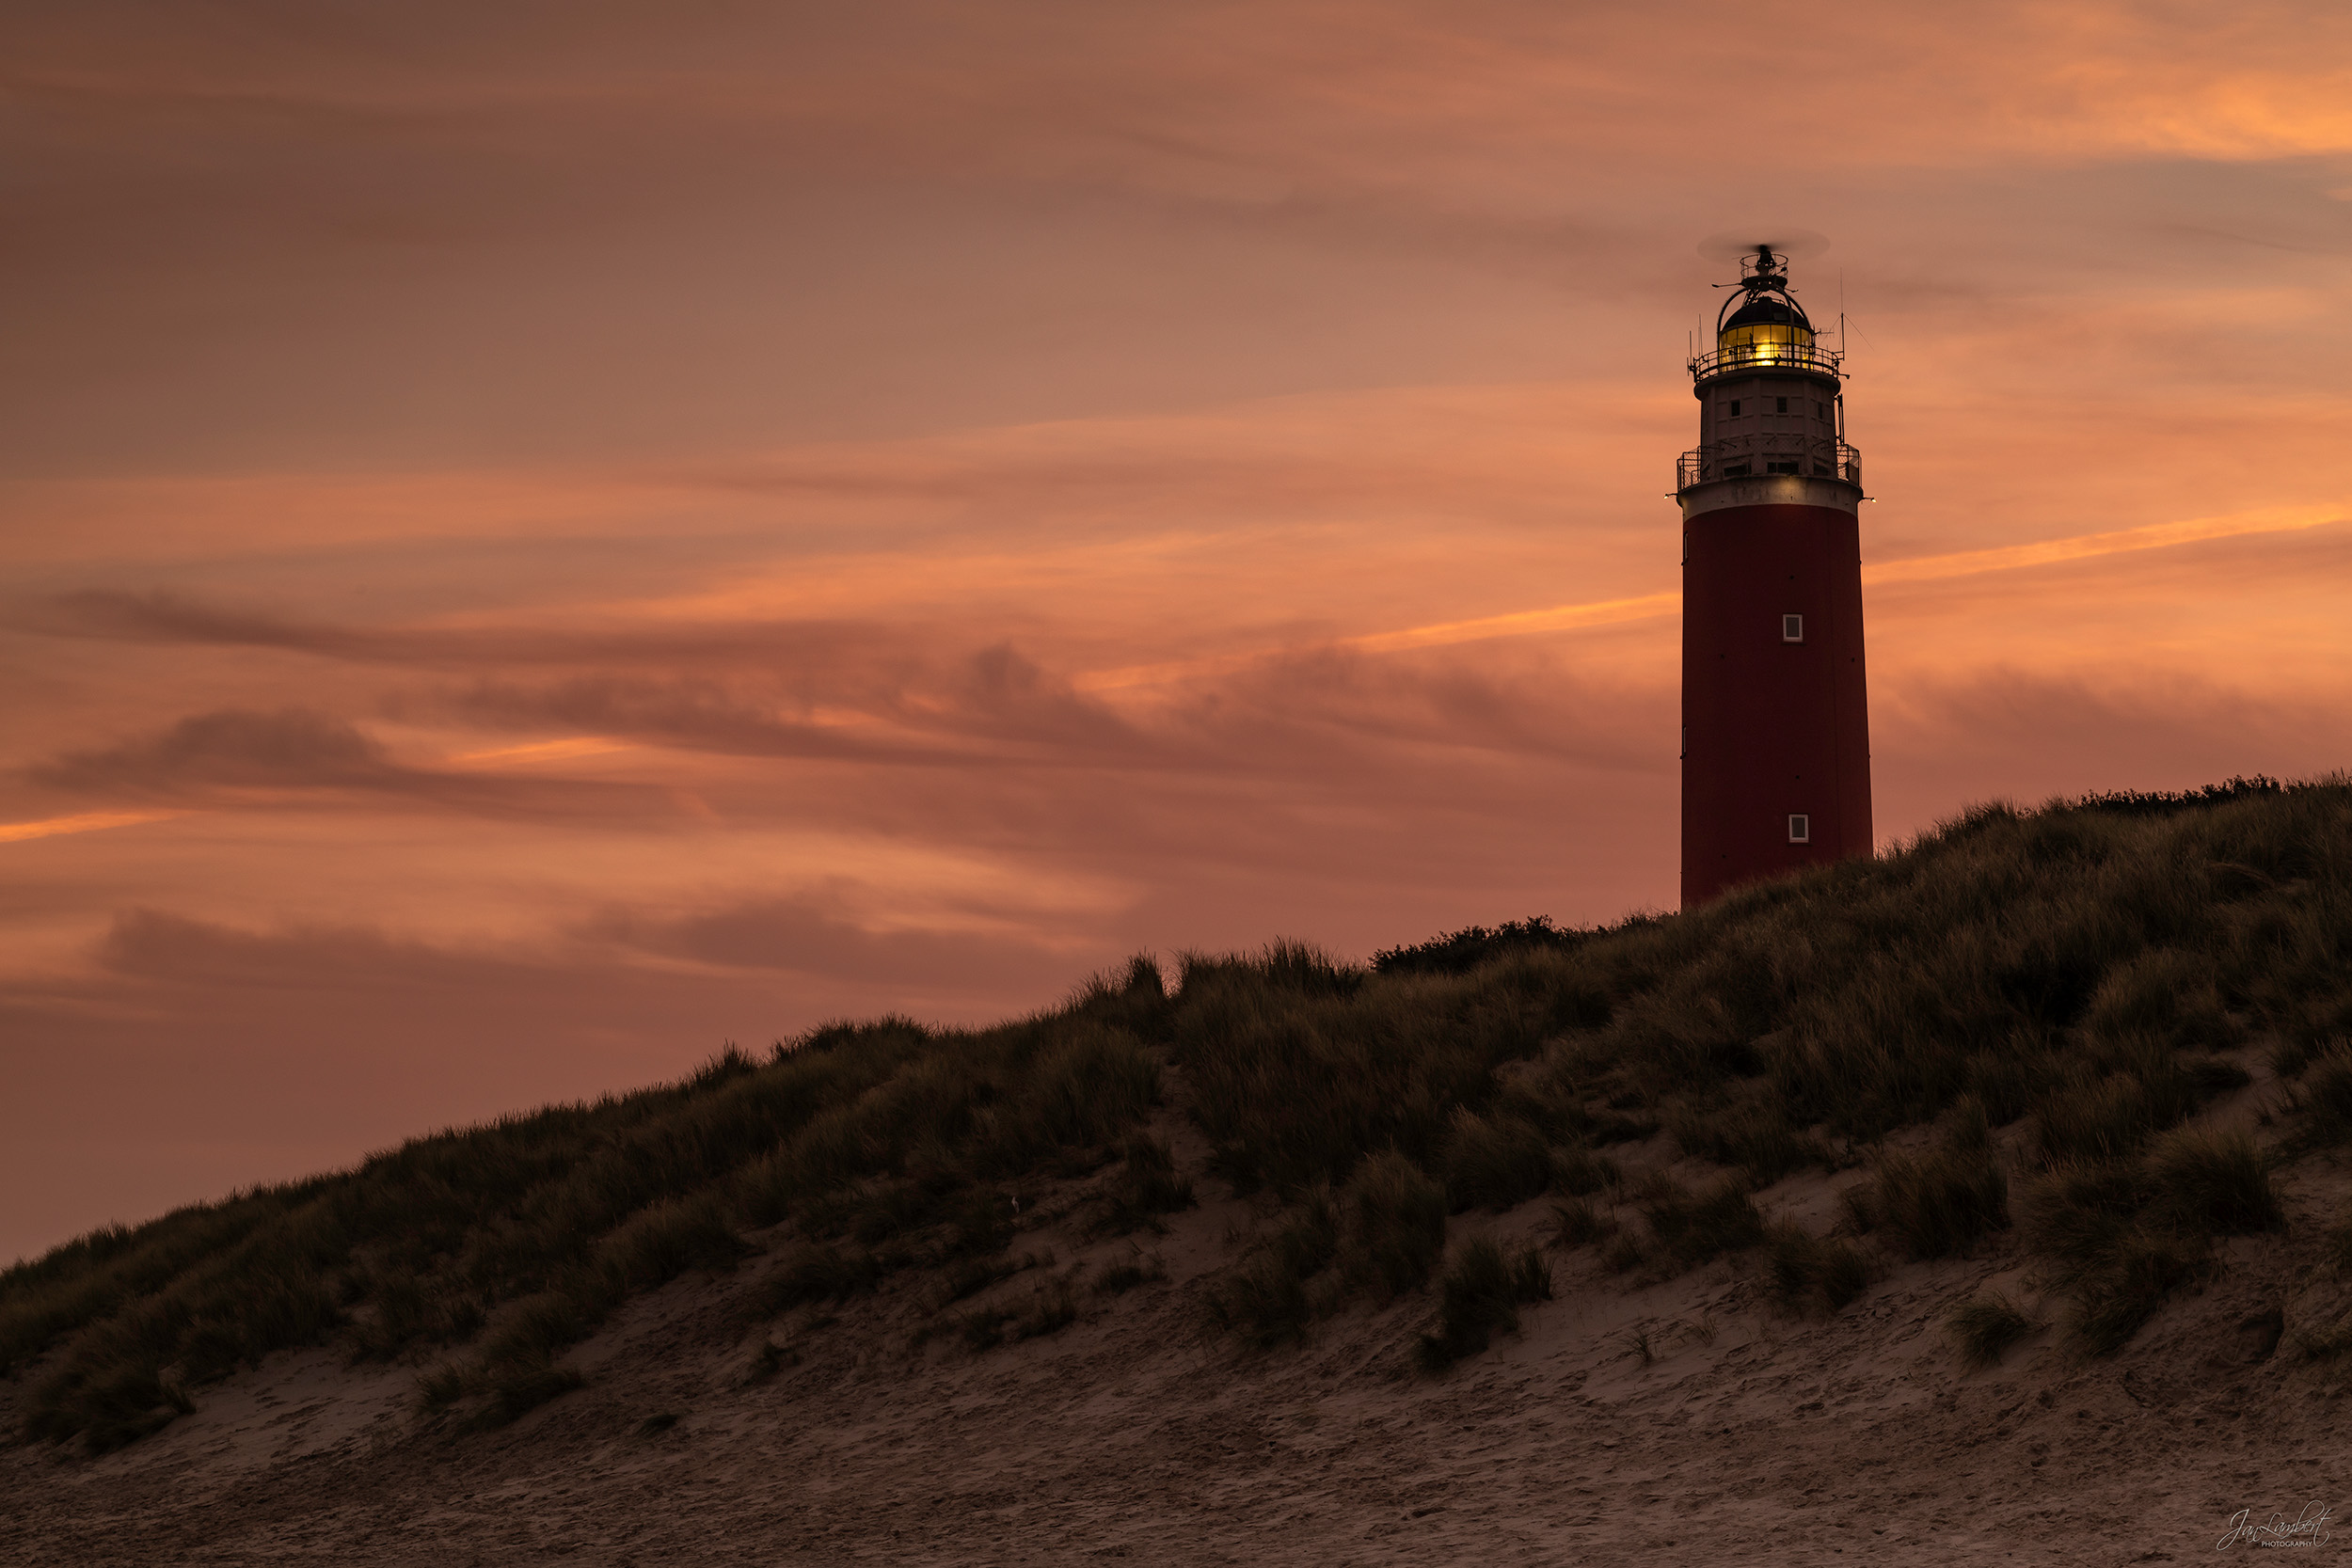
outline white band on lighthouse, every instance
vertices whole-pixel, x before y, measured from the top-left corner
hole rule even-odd
[[[1764,475],[1710,482],[1682,491],[1678,497],[1685,520],[1717,510],[1756,505],[1802,505],[1828,507],[1857,515],[1863,495],[1860,487],[1840,480],[1797,475]]]

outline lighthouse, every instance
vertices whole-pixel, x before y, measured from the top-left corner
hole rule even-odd
[[[1873,848],[1858,521],[1860,456],[1846,441],[1841,354],[1819,346],[1812,325],[1791,293],[1785,256],[1760,245],[1741,261],[1742,276],[1719,312],[1714,346],[1689,363],[1699,410],[1699,444],[1679,460],[1676,495],[1681,511],[1683,579],[1682,907],[1691,909],[1739,884]]]

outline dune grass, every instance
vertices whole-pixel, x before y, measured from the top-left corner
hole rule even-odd
[[[1209,1293],[1207,1307],[1210,1323],[1253,1348],[1263,1350],[1304,1340],[1316,1318],[1337,1302],[1328,1289],[1319,1293],[1310,1289],[1340,1255],[1340,1211],[1328,1188],[1319,1186],[1308,1193],[1285,1224],[1259,1244]]]
[[[2111,1353],[2125,1344],[2178,1288],[2210,1273],[2212,1244],[2217,1238],[2282,1229],[2286,1214],[2271,1173],[2250,1134],[2182,1128],[2147,1139],[2144,1153],[2135,1158],[2049,1159],[2025,1188],[2024,1228],[2052,1282],[2067,1291],[2073,1304],[2068,1327],[2073,1339],[2096,1354]]]
[[[1458,1211],[1481,1207],[1501,1212],[1548,1191],[1553,1180],[1550,1140],[1532,1122],[1508,1113],[1485,1117],[1458,1105],[1452,1115],[1438,1157],[1452,1206]]]
[[[2007,1174],[1994,1149],[1983,1103],[1972,1095],[1960,1100],[1936,1147],[1917,1156],[1885,1151],[1875,1164],[1872,1181],[1848,1190],[1843,1201],[1857,1228],[1880,1231],[1892,1245],[1915,1260],[1964,1255],[1985,1234],[2009,1227]]]
[[[2184,796],[2109,795],[2026,810],[1980,806],[1893,852],[1743,889],[1692,911],[1572,931],[1534,920],[1456,933],[1356,966],[1287,942],[1251,955],[1184,955],[1170,980],[1149,958],[1089,983],[1060,1006],[990,1029],[933,1029],[901,1018],[820,1028],[757,1059],[730,1048],[685,1082],[418,1139],[345,1171],[98,1232],[0,1273],[0,1374],[33,1368],[27,1435],[103,1449],[154,1431],[231,1370],[288,1346],[331,1342],[352,1355],[417,1363],[464,1419],[500,1420],[568,1386],[564,1355],[629,1297],[692,1271],[727,1272],[765,1252],[752,1294],[772,1309],[820,1308],[914,1275],[928,1302],[963,1279],[1003,1279],[1041,1183],[1087,1180],[1103,1230],[1151,1230],[1209,1178],[1267,1208],[1269,1222],[1215,1285],[1228,1328],[1250,1344],[1289,1343],[1347,1301],[1424,1290],[1444,1253],[1449,1213],[1554,1201],[1559,1241],[1644,1277],[1755,1250],[1817,1306],[1854,1284],[1851,1261],[1768,1230],[1750,1193],[1805,1167],[1867,1166],[1854,1213],[1891,1253],[1926,1259],[1969,1252],[2014,1217],[2090,1349],[2114,1348],[2205,1266],[2215,1240],[2282,1223],[2270,1161],[2352,1142],[2352,787],[2341,779],[2291,787],[2243,779]],[[2261,1040],[2285,1082],[2266,1145],[2208,1133],[2191,1118],[2245,1083],[2244,1048]],[[1723,1168],[1688,1190],[1626,1180],[1622,1146],[1663,1133],[1662,1147]],[[1172,1070],[1210,1158],[1186,1170],[1143,1127]],[[1470,1255],[1460,1251],[1437,1286],[1442,1303],[1497,1299],[1454,1280]],[[1596,1196],[1629,1217],[1611,1231]]]
[[[1447,1224],[1447,1197],[1443,1189],[1412,1163],[1391,1150],[1371,1156],[1359,1166],[1344,1194],[1345,1245],[1355,1277],[1390,1298],[1422,1285],[1442,1252]]]
[[[1769,1277],[1773,1296],[1793,1312],[1816,1309],[1834,1315],[1867,1291],[1873,1273],[1870,1254],[1846,1239],[1815,1235],[1793,1223],[1784,1221],[1770,1227],[1767,1233]]]
[[[1031,1289],[1025,1300],[977,1307],[956,1318],[955,1324],[966,1348],[977,1353],[992,1350],[1002,1344],[1041,1338],[1057,1333],[1077,1321],[1083,1310],[1075,1269],[1045,1279]]]
[[[1129,1139],[1122,1149],[1123,1166],[1118,1178],[1104,1187],[1098,1227],[1103,1233],[1126,1236],[1139,1229],[1165,1232],[1164,1216],[1194,1207],[1197,1201],[1191,1180],[1179,1173],[1173,1153],[1167,1144],[1139,1134]]]
[[[2193,1234],[2226,1236],[2251,1235],[2284,1228],[2284,1208],[2267,1164],[2250,1134],[2242,1131],[2215,1132],[2182,1129],[2159,1138],[2146,1164],[2157,1212],[2173,1229]]]
[[[1994,1291],[1979,1295],[1954,1308],[1947,1319],[1947,1331],[1959,1349],[1964,1364],[1975,1370],[1996,1364],[2010,1347],[2040,1329],[2042,1324],[2008,1295]]]
[[[1553,1291],[1550,1265],[1533,1246],[1508,1251],[1492,1239],[1481,1237],[1466,1243],[1457,1252],[1440,1280],[1441,1311],[1437,1333],[1421,1336],[1419,1356],[1423,1370],[1438,1372],[1463,1357],[1487,1350],[1494,1334],[1519,1331],[1518,1307],[1551,1299]]]
[[[1614,1216],[1603,1211],[1585,1196],[1565,1196],[1555,1201],[1551,1207],[1549,1232],[1552,1243],[1559,1250],[1567,1251],[1605,1241],[1618,1233],[1619,1225]]]
[[[1757,1245],[1765,1237],[1766,1226],[1742,1180],[1730,1177],[1698,1192],[1687,1189],[1661,1175],[1645,1185],[1639,1196],[1639,1208],[1661,1249],[1685,1269],[1724,1254]]]
[[[1164,1260],[1156,1256],[1146,1258],[1139,1255],[1136,1259],[1113,1263],[1100,1270],[1095,1276],[1092,1289],[1099,1295],[1119,1295],[1146,1285],[1165,1282],[1168,1276]]]

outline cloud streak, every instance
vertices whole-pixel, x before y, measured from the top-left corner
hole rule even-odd
[[[63,753],[24,769],[27,779],[45,789],[74,795],[230,806],[281,804],[309,796],[375,799],[469,813],[533,816],[647,812],[667,803],[660,793],[637,786],[583,780],[507,778],[403,765],[386,748],[345,721],[299,708],[265,713],[232,709],[190,716],[155,735],[108,747]],[[78,819],[103,827],[169,816],[169,812],[95,814]]]
[[[0,843],[14,842],[111,829],[169,819],[179,813],[167,811],[132,811],[82,813],[30,821],[0,823]]]

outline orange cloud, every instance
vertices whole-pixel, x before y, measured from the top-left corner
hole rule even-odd
[[[2352,516],[2345,508],[2275,508],[1978,550],[1869,563],[1864,568],[1865,584],[1923,580],[2016,569],[2257,534],[2295,532],[2341,524]]]
[[[631,743],[611,737],[589,736],[570,737],[455,753],[445,760],[452,764],[498,762],[508,763],[532,763],[558,761],[630,750]]]
[[[172,811],[133,811],[83,813],[30,821],[0,824],[0,842],[14,842],[104,830],[169,819],[184,814]]]
[[[2249,535],[2299,531],[2345,523],[2348,514],[2336,508],[2276,508],[1996,547],[1867,563],[1863,574],[1867,584],[1922,581],[2026,568]],[[1363,653],[1381,653],[1584,628],[1673,614],[1681,609],[1679,593],[1660,594],[1585,602],[1332,640],[1322,647]],[[1078,690],[1102,691],[1227,673],[1279,656],[1286,650],[1269,650],[1085,673],[1073,681]]]

